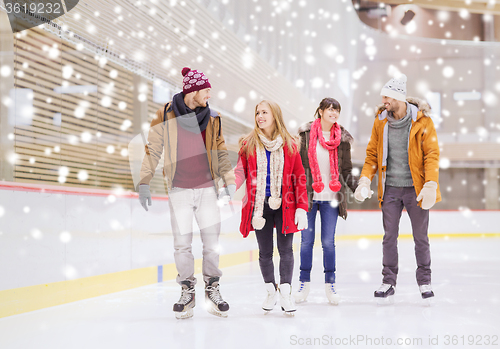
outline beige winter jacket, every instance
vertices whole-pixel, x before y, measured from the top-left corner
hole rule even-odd
[[[167,192],[171,189],[174,176],[176,171],[177,151],[177,123],[175,115],[170,102],[156,112],[156,117],[152,120],[148,138],[148,144],[145,146],[146,154],[143,160],[140,173],[140,184],[149,184],[155,173],[155,170],[164,150],[165,153],[163,171]],[[218,182],[222,178],[226,185],[235,184],[235,178],[229,158],[229,156],[221,129],[220,114],[211,109],[211,116],[206,129],[206,142],[205,142],[210,170],[216,191],[218,188]]]
[[[408,97],[407,101],[412,109],[412,125],[410,131],[408,143],[408,161],[415,190],[417,197],[426,182],[431,181],[439,183],[439,148],[436,131],[432,120],[430,116],[430,107],[426,102],[417,98]],[[367,147],[365,162],[361,173],[361,177],[366,177],[372,180],[378,169],[378,195],[379,205],[381,206],[383,200],[387,167],[388,145],[388,136],[387,113],[384,106],[380,106],[377,110],[370,140]],[[436,202],[441,201],[441,195],[438,183]]]

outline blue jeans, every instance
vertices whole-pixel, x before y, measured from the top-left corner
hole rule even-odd
[[[308,221],[308,228],[302,231],[301,236],[301,246],[300,255],[301,259],[299,280],[303,282],[310,282],[310,275],[312,267],[314,239],[315,239],[315,224],[317,211],[320,211],[321,223],[321,239],[323,250],[323,261],[325,277],[325,283],[335,283],[335,273],[336,269],[335,256],[335,232],[339,211],[338,207],[332,207],[330,201],[313,201],[312,209],[307,213]]]

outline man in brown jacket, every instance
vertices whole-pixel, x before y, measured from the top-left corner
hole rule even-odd
[[[431,286],[431,263],[428,233],[429,209],[441,199],[438,183],[439,169],[439,148],[435,128],[430,115],[430,108],[426,102],[413,98],[406,98],[406,75],[390,80],[381,91],[383,106],[378,109],[366,153],[366,157],[355,196],[358,201],[362,201],[367,197],[371,198],[370,183],[378,169],[378,199],[382,209],[384,230],[383,247],[383,282],[380,288],[374,293],[375,297],[392,301],[390,296],[394,295],[398,270],[398,259],[397,240],[399,232],[399,223],[403,207],[407,210],[412,226],[417,264],[416,277],[422,298],[427,299],[434,296]]]
[[[184,68],[182,72],[183,78],[183,92],[174,95],[172,101],[157,111],[150,128],[146,148],[146,155],[142,163],[139,190],[139,198],[142,205],[147,212],[146,201],[151,206],[151,197],[149,185],[163,152],[164,162],[163,173],[168,193],[175,252],[174,256],[178,274],[176,279],[182,288],[182,294],[178,302],[174,304],[173,309],[177,318],[185,318],[192,317],[195,304],[195,296],[194,257],[192,253],[193,217],[197,220],[203,245],[203,259],[202,270],[205,283],[205,297],[208,311],[214,315],[226,317],[230,306],[221,297],[219,289],[219,280],[222,275],[219,265],[220,212],[217,203],[218,181],[222,178],[226,185],[228,195],[232,198],[236,188],[234,175],[221,129],[220,115],[208,107],[211,86],[207,77],[200,71]]]

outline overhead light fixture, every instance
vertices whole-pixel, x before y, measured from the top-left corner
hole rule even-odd
[[[407,10],[404,14],[403,18],[401,19],[400,23],[405,26],[410,22],[412,21],[416,13],[411,10]]]
[[[387,5],[384,3],[380,3],[376,6],[372,5],[360,4],[360,0],[353,0],[354,6],[354,7],[358,13],[363,13],[364,12],[368,18],[376,18],[389,17],[391,13],[391,6]]]

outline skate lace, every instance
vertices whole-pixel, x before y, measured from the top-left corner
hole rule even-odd
[[[334,293],[335,295],[336,293],[335,286],[334,284],[330,284],[329,287],[330,292]]]
[[[303,291],[305,287],[305,283],[304,282],[300,282],[300,284],[298,292],[302,292]]]
[[[385,292],[390,289],[391,285],[389,284],[382,284],[377,291],[380,292]]]
[[[420,285],[419,288],[420,288],[420,292],[422,293],[431,292],[432,290],[431,285]]]
[[[208,295],[211,300],[216,304],[220,304],[220,303],[224,302],[224,301],[221,296],[219,289],[219,288],[218,284],[216,287],[211,286],[207,286],[206,289],[208,291]]]
[[[180,299],[179,299],[178,303],[186,305],[187,304],[191,301],[192,297],[195,292],[195,289],[193,288],[189,288],[191,289],[183,289],[181,295]]]

